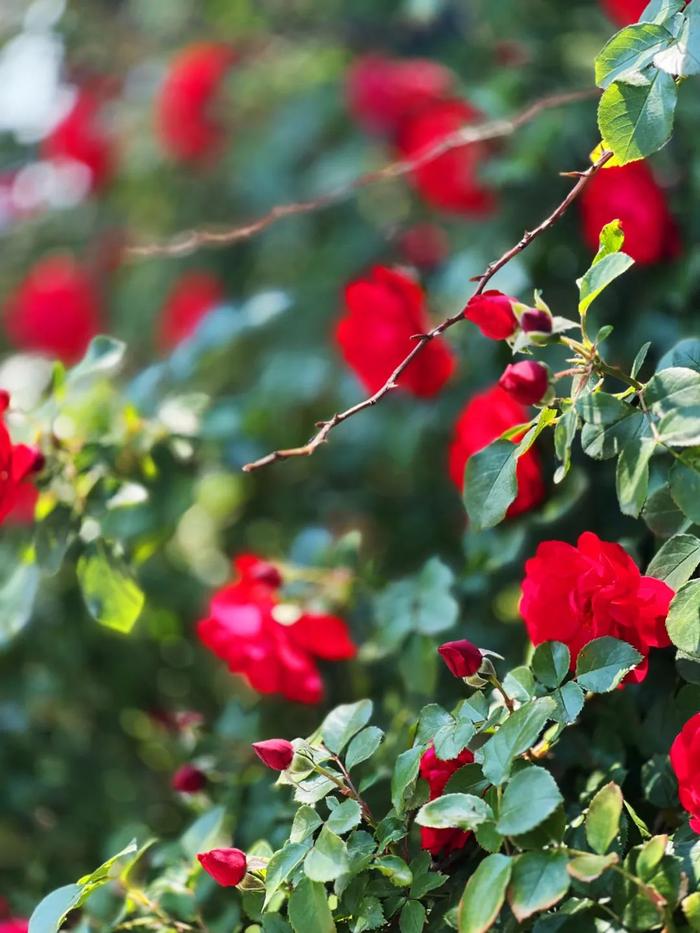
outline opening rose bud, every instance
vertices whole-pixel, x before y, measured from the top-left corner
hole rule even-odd
[[[527,335],[534,332],[540,334],[552,334],[552,315],[537,308],[528,308],[528,310],[523,312],[520,316],[520,325]]]
[[[260,760],[268,767],[274,770],[281,771],[286,770],[291,763],[294,756],[294,749],[292,743],[283,739],[273,739],[252,744],[252,747]]]
[[[524,405],[530,405],[540,402],[548,390],[549,376],[546,366],[535,361],[528,360],[507,366],[499,381],[499,386],[518,402]]]
[[[185,764],[174,773],[171,779],[171,787],[176,791],[183,793],[195,793],[203,789],[206,783],[206,776],[201,770],[190,764]]]
[[[514,299],[497,290],[488,290],[471,298],[464,309],[464,316],[478,327],[484,336],[494,340],[502,340],[508,338],[516,331],[518,324],[513,308]]]
[[[460,678],[472,676],[478,672],[482,663],[482,653],[477,647],[467,640],[460,640],[442,644],[437,650],[451,673],[456,677]]]
[[[243,879],[247,870],[247,862],[245,853],[241,849],[231,848],[220,848],[197,854],[197,858],[204,869],[219,885],[226,887],[238,885]]]

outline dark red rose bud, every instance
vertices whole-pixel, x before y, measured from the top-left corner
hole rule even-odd
[[[245,853],[239,849],[233,848],[220,848],[197,854],[197,858],[204,869],[219,885],[226,887],[238,885],[243,879],[247,870],[247,862]]]
[[[499,381],[499,386],[517,401],[524,405],[536,404],[543,398],[547,391],[549,382],[549,375],[546,366],[538,362],[528,360],[507,366]]]
[[[251,744],[252,747],[259,759],[268,767],[274,770],[282,771],[287,769],[291,763],[294,756],[294,749],[292,743],[283,739],[273,739]]]
[[[467,640],[460,640],[442,644],[437,650],[451,673],[456,677],[460,678],[472,676],[477,673],[481,666],[482,660],[482,653],[477,647]]]
[[[520,318],[520,325],[523,331],[528,333],[532,332],[545,333],[551,333],[553,324],[552,317],[547,311],[533,308],[524,311]]]
[[[5,390],[0,390],[0,414],[7,410],[10,404],[10,397],[9,393]]]
[[[206,783],[206,777],[204,773],[193,765],[185,764],[174,773],[171,779],[171,785],[172,789],[181,793],[195,793],[203,789]]]
[[[471,298],[464,309],[464,316],[478,327],[484,336],[494,340],[502,340],[511,336],[517,328],[518,323],[513,310],[514,299],[496,290],[489,290]]]

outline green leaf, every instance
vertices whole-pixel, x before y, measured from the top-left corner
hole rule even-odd
[[[382,902],[375,895],[370,895],[362,898],[352,928],[352,933],[363,933],[368,930],[374,930],[384,926],[385,919],[382,907]]]
[[[683,913],[687,921],[689,926],[692,931],[700,931],[700,891],[696,891],[684,898],[681,905]]]
[[[516,469],[519,458],[530,449],[541,432],[555,421],[557,416],[554,409],[544,408],[540,413],[535,423],[518,444],[502,439],[497,440],[469,458],[466,465],[464,502],[471,521],[477,528],[484,529],[495,526],[505,517],[507,510],[517,495]]]
[[[467,882],[458,910],[458,933],[484,933],[490,928],[497,917],[505,900],[506,889],[511,876],[513,862],[510,857],[500,854],[493,854],[486,857],[478,866]]]
[[[304,878],[290,896],[288,907],[288,916],[295,933],[333,933],[336,929],[329,906],[325,887],[321,884],[313,881],[308,878]]]
[[[675,534],[684,532],[690,527],[691,523],[680,510],[673,499],[668,484],[663,484],[648,497],[641,516],[656,536],[668,538]]]
[[[576,667],[576,680],[586,690],[596,693],[610,692],[618,686],[626,674],[639,664],[644,658],[635,648],[625,642],[611,637],[605,636],[591,641],[582,648],[578,656]]]
[[[695,3],[691,3],[683,15],[683,22],[674,42],[670,47],[664,50],[660,50],[653,60],[655,66],[671,75],[685,77],[700,73],[700,10]]]
[[[604,225],[600,231],[599,236],[599,245],[598,250],[593,260],[593,264],[598,262],[608,255],[620,252],[624,243],[625,235],[620,220],[616,219]],[[607,333],[613,332],[610,324],[600,330],[608,329]],[[595,343],[601,343],[604,338],[599,335]]]
[[[607,254],[591,266],[584,276],[577,280],[579,291],[579,314],[584,318],[588,309],[598,296],[617,278],[634,264],[634,259],[622,252]]]
[[[678,534],[666,541],[655,555],[646,570],[646,575],[664,581],[676,592],[683,583],[690,579],[700,563],[700,539],[693,535],[685,534]]]
[[[307,877],[316,882],[327,882],[332,881],[348,871],[349,864],[346,846],[342,839],[330,830],[327,826],[323,826],[312,849],[308,851],[304,860],[304,870]]]
[[[399,927],[400,933],[422,933],[426,922],[426,913],[425,908],[421,902],[416,900],[408,900],[403,907],[399,919]]]
[[[316,831],[315,830],[323,823],[321,818],[313,807],[306,805],[302,805],[297,811],[294,817],[290,834],[290,842],[302,842]]]
[[[514,861],[511,879],[508,889],[508,898],[511,909],[517,920],[522,922],[537,912],[547,909],[557,903],[567,892],[570,885],[570,877],[567,869],[568,859],[565,853],[549,851],[532,851],[520,856]]]
[[[382,730],[374,726],[368,726],[356,735],[351,741],[346,752],[345,761],[346,768],[349,770],[368,759],[374,754],[383,740],[384,734]]]
[[[614,81],[623,78],[628,75],[640,72],[654,61],[654,56],[669,46],[674,40],[673,34],[661,26],[649,23],[638,23],[624,28],[609,40],[595,59],[595,79],[598,86],[604,89]]]
[[[13,570],[0,589],[0,646],[5,645],[15,638],[30,621],[40,580],[39,568],[35,564],[19,563]]]
[[[437,757],[445,761],[456,758],[470,742],[476,731],[474,724],[468,721],[461,720],[444,725],[434,736],[434,746]]]
[[[269,861],[265,877],[265,886],[266,890],[263,911],[279,888],[287,879],[292,872],[303,860],[309,849],[309,844],[287,842],[284,847],[275,853]]]
[[[335,808],[331,813],[326,823],[328,829],[337,834],[342,835],[358,825],[361,821],[361,809],[359,803],[353,799],[346,799]]]
[[[432,800],[422,806],[415,817],[418,825],[439,829],[457,828],[465,830],[472,830],[482,823],[493,818],[493,813],[489,805],[481,798],[470,794],[454,793],[448,793]]]
[[[642,846],[637,857],[636,870],[639,878],[643,881],[650,881],[654,874],[665,853],[669,841],[667,835],[656,835],[648,839]]]
[[[550,697],[543,697],[525,704],[509,716],[494,735],[476,753],[477,761],[482,764],[484,777],[496,786],[502,784],[509,776],[512,764],[515,758],[533,746],[546,722],[554,716],[556,709],[556,702]]]
[[[700,372],[700,338],[692,337],[680,341],[661,357],[657,366],[657,372],[671,368],[685,368]]]
[[[616,476],[616,488],[621,512],[632,517],[638,517],[647,498],[649,481],[649,462],[656,448],[656,440],[644,438],[635,438],[627,443],[623,448],[617,461]]]
[[[114,374],[120,367],[123,361],[126,350],[126,345],[123,341],[104,335],[100,335],[92,339],[82,360],[71,369],[67,376],[68,383],[74,384],[86,379],[103,378]]]
[[[649,350],[651,346],[651,342],[645,342],[636,355],[631,368],[630,372],[631,378],[636,378],[646,359]]]
[[[408,797],[412,794],[419,772],[419,766],[422,750],[420,746],[416,746],[401,753],[396,759],[391,782],[391,795],[392,805],[399,815],[403,814]]]
[[[77,567],[77,575],[86,607],[95,620],[109,628],[124,634],[128,634],[141,613],[145,599],[144,594],[136,582],[127,566],[118,558],[108,551],[104,543],[100,541],[90,546],[80,558]]]
[[[601,876],[606,870],[619,861],[617,854],[612,853],[607,855],[583,854],[572,859],[568,865],[568,870],[570,875],[580,881],[587,883],[595,880]]]
[[[481,767],[475,763],[470,763],[463,766],[451,775],[445,787],[445,793],[465,793],[477,796],[482,796],[484,792],[489,786],[489,782],[484,779],[483,773]]]
[[[565,724],[572,724],[577,718],[584,706],[585,696],[584,692],[578,684],[573,681],[569,681],[560,688],[554,691],[552,695],[557,705],[556,720]]]
[[[459,606],[451,592],[455,577],[449,567],[437,558],[430,558],[416,575],[391,584],[375,598],[375,612],[381,644],[386,650],[395,649],[411,631],[427,635],[434,635],[453,627],[458,618]]]
[[[72,511],[69,507],[62,505],[57,505],[44,519],[37,524],[34,541],[37,559],[44,573],[51,575],[57,573],[61,566],[68,548],[75,534]]]
[[[221,806],[216,806],[202,814],[184,833],[180,839],[180,844],[183,850],[190,860],[194,859],[199,852],[206,851],[214,847],[221,837],[225,816],[225,808]]]
[[[635,78],[636,83],[613,82],[603,93],[598,107],[598,124],[601,136],[612,150],[618,163],[622,165],[645,158],[664,146],[671,137],[678,91],[673,77],[662,71],[652,69],[648,76]]]
[[[575,406],[585,422],[581,434],[582,448],[587,455],[595,459],[606,459],[619,454],[626,444],[638,437],[649,435],[648,423],[644,413],[609,394],[601,392],[581,397]]]
[[[67,914],[79,905],[83,891],[82,885],[76,884],[68,884],[53,891],[41,900],[34,910],[29,921],[28,933],[56,933],[60,928]]]
[[[644,22],[664,23],[672,19],[676,14],[682,10],[685,4],[685,0],[651,0],[641,13],[640,20]]]
[[[673,644],[687,654],[696,657],[700,657],[700,580],[694,579],[682,585],[671,602],[666,622],[667,632]]]
[[[676,460],[671,467],[669,475],[669,482],[672,497],[684,514],[694,523],[700,524],[700,472],[695,468],[680,461]]]
[[[332,710],[326,717],[321,726],[321,734],[325,745],[332,753],[339,754],[348,742],[365,726],[372,715],[373,707],[372,700],[364,699],[355,703],[341,705]]]
[[[562,796],[551,774],[543,768],[536,766],[526,768],[514,775],[505,788],[496,823],[496,831],[505,836],[515,836],[528,832],[546,820],[562,802]]]
[[[671,367],[656,373],[648,382],[642,393],[644,403],[656,424],[659,440],[670,446],[695,446],[700,444],[700,374],[691,369],[680,367]]]
[[[531,664],[533,672],[538,681],[546,687],[553,688],[559,686],[570,670],[570,653],[568,647],[560,642],[552,641],[540,644],[535,650]]]
[[[395,855],[387,855],[379,857],[372,866],[391,882],[394,886],[401,887],[408,887],[412,884],[413,878],[412,871],[403,859]]]
[[[599,855],[605,855],[619,831],[623,802],[621,790],[617,784],[610,782],[598,791],[591,802],[585,821],[585,831],[587,840],[592,849]]]

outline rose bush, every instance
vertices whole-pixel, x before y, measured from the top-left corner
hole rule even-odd
[[[362,0],[349,10],[312,4],[99,5],[83,10],[37,3],[4,19],[9,38],[0,53],[0,225],[5,236],[0,374],[0,765],[0,930],[175,930],[179,933],[307,933],[643,930],[693,931],[700,915],[700,582],[700,346],[697,335],[696,117],[700,0],[629,3],[372,4]]]

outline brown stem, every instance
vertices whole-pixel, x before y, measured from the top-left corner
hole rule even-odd
[[[532,120],[543,111],[560,107],[597,96],[600,92],[595,87],[583,90],[548,95],[532,103],[510,119],[498,119],[475,125],[467,125],[450,134],[414,158],[392,162],[379,169],[362,174],[348,184],[340,186],[317,198],[278,205],[256,219],[232,228],[200,228],[182,232],[167,241],[127,245],[123,254],[128,258],[176,257],[190,254],[203,247],[220,247],[250,238],[284,218],[306,214],[327,208],[350,198],[359,190],[374,184],[405,176],[453,149],[469,144],[507,137]]]
[[[339,424],[362,411],[375,405],[386,395],[397,388],[399,378],[430,341],[464,319],[463,309],[437,325],[428,332],[417,336],[415,345],[389,376],[385,383],[373,394],[342,412],[334,414],[329,420],[317,423],[318,430],[304,446],[277,450],[243,466],[243,471],[251,472],[281,460],[312,455],[318,447],[326,442],[331,431]],[[579,176],[575,185],[555,209],[533,230],[525,232],[521,240],[488,266],[484,272],[472,280],[477,282],[472,298],[482,293],[493,276],[526,248],[539,236],[556,224],[594,176],[612,156],[612,152],[604,151],[598,160]]]

